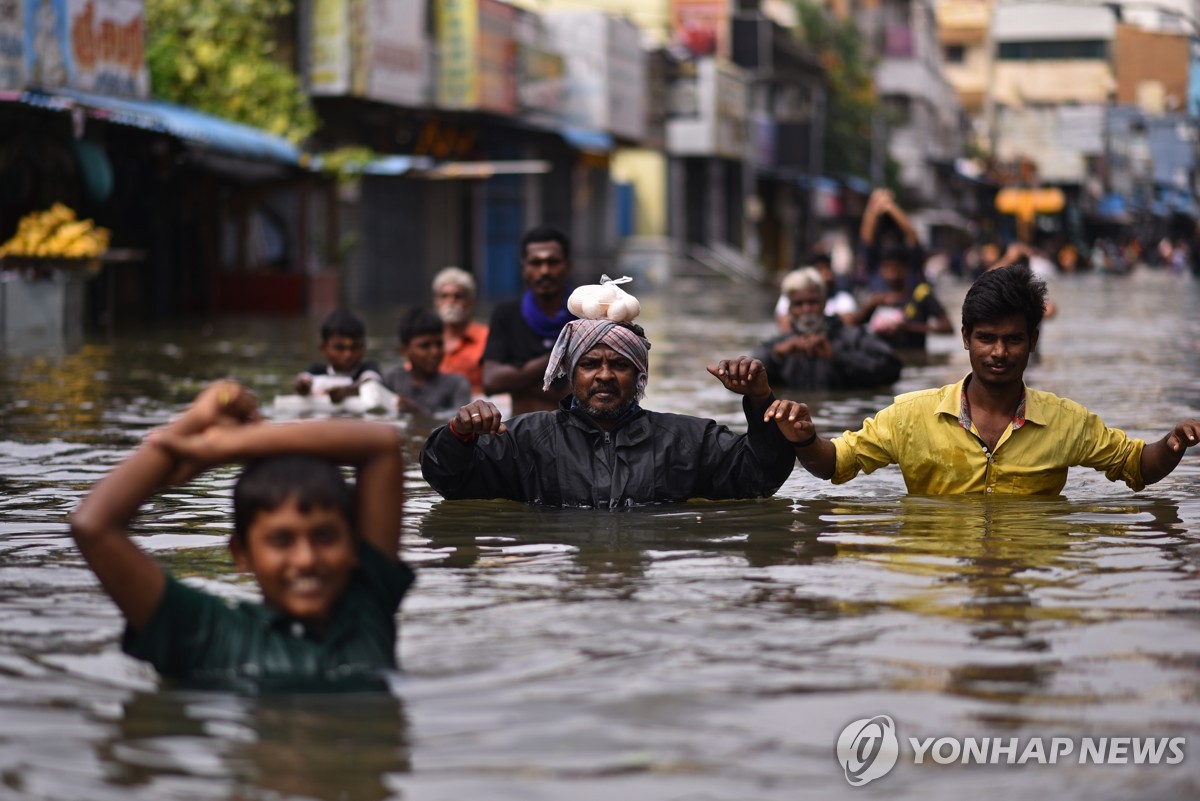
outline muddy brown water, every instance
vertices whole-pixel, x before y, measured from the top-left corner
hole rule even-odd
[[[797,470],[774,499],[602,511],[537,509],[501,502],[441,503],[410,463],[403,548],[420,575],[401,612],[401,673],[389,695],[253,697],[163,689],[151,671],[119,653],[120,619],[74,550],[63,521],[84,491],[152,426],[167,420],[211,377],[234,374],[271,399],[315,353],[312,320],[226,320],[89,341],[71,353],[8,353],[0,366],[0,799],[610,799],[997,798],[1182,798],[1200,795],[1200,455],[1196,451],[1164,482],[1137,495],[1091,471],[1073,471],[1063,496],[1049,499],[908,498],[894,468],[835,488]],[[1030,384],[1076,399],[1135,435],[1158,438],[1179,418],[1200,413],[1200,288],[1195,281],[1146,271],[1124,279],[1087,275],[1053,282],[1060,315],[1046,325]],[[740,405],[703,371],[704,364],[747,350],[770,332],[768,292],[698,279],[644,298],[644,323],[654,342],[647,407],[707,415],[740,428]],[[224,593],[253,596],[253,587],[232,571],[226,552],[229,470],[157,497],[138,521],[138,542],[178,573]],[[1185,738],[1180,764],[1079,764],[1076,753],[1053,764],[915,764],[908,738],[1033,738]],[[878,714],[894,720],[901,748],[895,769],[863,788],[850,787],[834,748],[844,726]],[[958,337],[934,338],[927,363],[907,368],[896,392],[949,383],[968,369]],[[811,398],[825,432],[854,426],[889,400],[890,392]],[[393,361],[393,315],[370,317],[372,355]],[[402,421],[414,456],[430,421]],[[938,285],[946,306],[956,310],[965,288],[951,280]]]

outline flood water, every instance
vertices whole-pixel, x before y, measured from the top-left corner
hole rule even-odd
[[[410,462],[403,548],[420,575],[401,612],[402,671],[390,694],[252,697],[162,689],[151,671],[119,653],[120,619],[72,546],[64,519],[93,481],[214,377],[236,375],[269,400],[315,355],[315,321],[233,319],[98,339],[71,353],[5,355],[0,385],[0,799],[33,799],[645,799],[962,798],[1173,799],[1200,796],[1200,451],[1192,451],[1172,476],[1138,495],[1092,471],[1073,471],[1063,496],[1053,499],[909,498],[894,467],[836,488],[797,470],[774,499],[602,511],[534,509],[503,502],[440,502]],[[1158,438],[1178,419],[1200,413],[1200,287],[1195,280],[1147,272],[1125,278],[1086,276],[1058,279],[1050,289],[1061,310],[1046,326],[1029,384],[1074,398],[1135,435]],[[746,350],[770,333],[772,297],[764,290],[696,280],[643,299],[643,321],[654,344],[647,407],[713,416],[740,429],[740,403],[703,370],[705,364]],[[220,594],[253,596],[253,585],[233,572],[225,550],[230,472],[158,496],[138,521],[138,542],[174,571]],[[907,738],[1065,738],[1076,750],[1054,764],[914,764]],[[900,758],[893,772],[860,789],[850,787],[834,752],[838,735],[851,721],[890,715],[900,736]],[[1181,764],[1078,764],[1084,738],[1186,738]],[[895,392],[951,383],[969,369],[958,337],[934,338],[928,363],[907,369]],[[890,395],[812,398],[823,432],[855,427]],[[394,315],[370,318],[372,356],[392,361]],[[964,288],[950,279],[938,289],[954,319]],[[428,421],[402,421],[414,458]]]

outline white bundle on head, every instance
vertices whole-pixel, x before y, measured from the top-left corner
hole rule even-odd
[[[570,312],[580,318],[589,320],[606,319],[616,322],[632,322],[640,313],[640,304],[637,298],[626,292],[617,285],[633,281],[629,276],[611,280],[607,275],[601,275],[601,284],[580,286],[571,293],[567,303]]]

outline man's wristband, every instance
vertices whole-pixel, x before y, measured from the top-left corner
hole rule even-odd
[[[817,440],[818,436],[814,430],[814,433],[807,439],[802,442],[793,443],[793,448],[799,450],[807,447],[813,444]]]
[[[452,436],[461,442],[468,443],[476,439],[478,435],[474,433],[463,434],[456,431],[453,424],[453,419],[448,424],[448,429]]]

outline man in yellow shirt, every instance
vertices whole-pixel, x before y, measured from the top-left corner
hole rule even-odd
[[[795,447],[800,464],[814,475],[840,484],[889,464],[899,464],[910,494],[974,493],[1059,494],[1063,488],[1069,467],[1079,465],[1103,471],[1110,480],[1122,480],[1136,491],[1165,477],[1176,467],[1186,449],[1200,442],[1200,422],[1192,417],[1179,423],[1166,436],[1150,445],[1109,426],[1078,403],[1024,386],[1023,375],[1036,344],[1044,311],[1046,287],[1025,264],[1015,264],[983,274],[969,290],[963,303],[961,332],[972,370],[960,383],[898,396],[893,404],[865,421],[861,429],[830,440],[820,437],[804,403],[789,409],[774,403],[766,412],[766,420],[787,416],[799,437]]]

